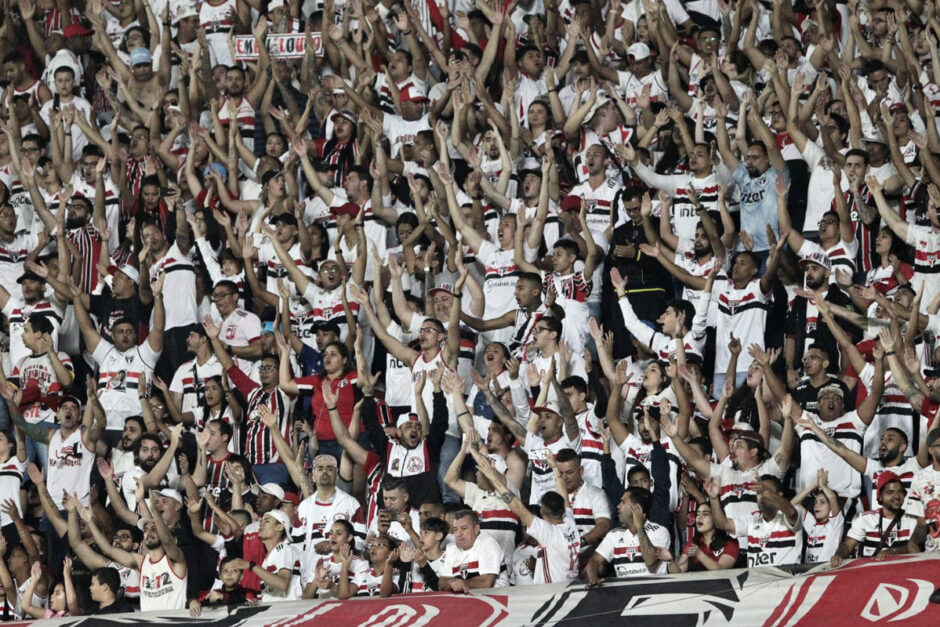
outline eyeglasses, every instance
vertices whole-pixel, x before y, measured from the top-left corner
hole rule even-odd
[[[113,539],[117,541],[129,541],[133,539],[131,535],[129,534],[116,534]]]
[[[235,292],[230,292],[226,293],[213,293],[211,296],[212,300],[216,300],[217,301],[229,296],[231,296],[235,294]]]
[[[331,265],[330,267],[326,268],[321,268],[319,271],[320,274],[334,274],[339,272],[339,268]]]
[[[546,327],[535,327],[534,330],[535,333],[537,333],[545,331],[550,331],[550,329]]]
[[[432,327],[424,327],[419,330],[419,334],[431,333],[432,332],[437,333],[441,332],[436,328]]]

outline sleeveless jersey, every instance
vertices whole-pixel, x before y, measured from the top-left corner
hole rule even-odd
[[[140,571],[140,606],[142,612],[154,611],[177,610],[186,608],[186,598],[187,576],[179,577],[174,571],[166,554],[154,563],[148,554],[143,556]]]

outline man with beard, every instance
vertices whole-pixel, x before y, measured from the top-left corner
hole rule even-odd
[[[779,448],[773,455],[765,448],[761,435],[751,430],[736,429],[730,432],[730,438],[726,445],[723,439],[714,442],[714,453],[719,462],[713,462],[678,436],[678,428],[675,422],[668,420],[662,422],[662,429],[671,440],[673,447],[701,480],[711,479],[720,483],[720,501],[728,517],[740,519],[756,510],[757,494],[754,481],[756,477],[770,475],[782,480],[789,466],[795,440],[792,422],[794,415],[799,415],[800,409],[788,394],[780,408],[784,424]]]
[[[196,441],[198,446],[196,465],[192,477],[196,487],[203,487],[227,512],[231,507],[231,493],[229,475],[226,471],[227,465],[236,457],[230,450],[230,444],[233,437],[233,428],[231,423],[219,419],[215,419],[208,422],[205,428],[196,434]],[[208,531],[215,531],[215,512],[210,507],[203,518],[204,528]]]
[[[172,534],[156,502],[157,495],[152,495],[151,499],[153,517],[141,517],[137,526],[143,530],[146,553],[142,555],[111,546],[111,555],[115,562],[127,567],[139,569],[140,575],[140,608],[143,612],[185,609],[189,568],[187,564],[187,556]],[[87,515],[86,522],[93,526],[90,510],[82,510],[83,517]],[[177,491],[171,491],[175,493],[175,498],[167,498],[175,503],[178,498],[181,506],[182,499]],[[148,514],[149,510],[145,507],[141,510]],[[172,509],[164,507],[163,510],[168,512]],[[180,512],[176,511],[177,518]]]
[[[121,478],[121,488],[128,507],[131,511],[135,511],[137,506],[136,489],[138,479],[146,490],[162,485],[166,477],[167,481],[175,480],[177,473],[173,462],[180,443],[179,436],[174,440],[173,433],[181,432],[182,425],[177,425],[171,432],[171,437],[169,445],[165,452],[160,437],[152,433],[144,433],[138,441],[135,457],[135,466],[123,474]]]
[[[121,438],[108,454],[108,445],[100,440],[96,447],[96,454],[104,460],[108,460],[113,469],[115,480],[119,485],[124,474],[132,469],[137,463],[135,451],[142,436],[146,431],[146,426],[142,417],[138,415],[127,417],[124,422]]]
[[[853,522],[846,536],[835,553],[830,559],[830,564],[834,567],[838,567],[844,559],[851,556],[858,547],[857,557],[878,559],[887,555],[905,554],[910,552],[910,541],[917,523],[915,518],[904,515],[903,506],[907,492],[900,478],[892,472],[886,470],[879,478],[876,484],[876,494],[881,508],[860,513]]]
[[[609,502],[604,492],[585,483],[582,456],[569,449],[563,449],[554,457],[567,494],[568,505],[573,510],[577,527],[581,542],[581,559],[588,557],[611,529],[610,510]]]
[[[787,365],[787,380],[791,389],[795,389],[800,378],[798,363],[802,362],[804,353],[812,346],[818,346],[830,356],[829,365],[833,372],[839,372],[839,347],[828,326],[823,323],[816,301],[817,296],[798,295],[793,301],[788,312],[785,328],[784,358]],[[830,258],[824,253],[817,251],[803,257],[799,263],[805,272],[804,282],[808,291],[824,294],[827,303],[834,304],[850,309],[854,308],[849,296],[836,287],[830,288]],[[839,323],[850,337],[859,334],[858,328],[841,319]]]
[[[597,587],[605,581],[601,576],[601,570],[606,569],[609,575],[615,577],[645,576],[651,574],[661,574],[666,572],[666,563],[657,557],[658,549],[668,548],[670,544],[669,531],[665,528],[646,519],[652,503],[652,495],[647,489],[631,486],[624,491],[622,499],[617,505],[618,517],[623,527],[613,530],[606,535],[588,562],[585,575],[588,587]]]
[[[776,213],[777,199],[772,191],[775,180],[780,175],[788,185],[790,180],[789,170],[773,135],[759,115],[759,109],[749,91],[741,108],[747,111],[747,124],[759,139],[749,142],[743,158],[739,160],[732,150],[726,124],[720,123],[716,125],[718,147],[725,166],[732,171],[732,178],[740,191],[740,205],[741,231],[748,233],[754,241],[753,250],[765,258],[771,247],[765,227],[770,226],[774,234],[779,236],[780,230]],[[720,120],[724,120],[726,111],[722,112],[723,106],[719,104],[717,112]]]

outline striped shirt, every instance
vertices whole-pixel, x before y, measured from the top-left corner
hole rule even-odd
[[[265,391],[259,384],[254,382],[235,365],[228,369],[227,374],[230,380],[247,400],[244,421],[242,425],[244,442],[243,454],[252,465],[276,463],[281,461],[274,446],[270,432],[258,416],[257,409],[262,405],[266,405],[277,417],[278,430],[288,444],[290,444],[294,399],[278,387]]]
[[[879,509],[860,513],[853,521],[846,536],[859,542],[857,549],[859,557],[873,557],[880,547],[882,551],[893,548],[906,546],[910,540],[917,523],[915,518],[899,513],[900,520],[892,526],[893,519],[885,517],[883,507]]]

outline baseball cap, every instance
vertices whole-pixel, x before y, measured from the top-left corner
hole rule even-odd
[[[422,89],[415,85],[409,85],[400,91],[400,102],[426,102],[429,100]]]
[[[300,496],[295,492],[286,492],[284,501],[292,504],[296,506],[300,505]]]
[[[199,14],[192,5],[187,3],[179,6],[173,20],[174,25],[184,19],[191,17],[198,16]]]
[[[396,423],[396,427],[401,428],[405,424],[412,422],[420,423],[418,415],[414,413],[403,413],[398,419]]]
[[[139,284],[139,273],[137,269],[127,263],[120,266],[109,266],[108,273],[112,276],[114,276],[116,272],[120,272],[132,280],[135,284]]]
[[[269,516],[284,526],[285,534],[284,542],[288,543],[292,540],[290,534],[292,527],[289,516],[284,512],[278,509],[274,509],[265,513],[264,516]]]
[[[642,60],[650,57],[651,53],[649,47],[644,42],[635,42],[628,47],[628,57],[631,56],[636,60]]]
[[[831,270],[831,262],[828,256],[824,252],[816,251],[804,256],[799,262],[800,267],[804,267],[810,263],[814,263],[823,267],[827,270]]]
[[[77,406],[81,411],[82,405],[80,400],[76,397],[72,395],[64,395],[59,402],[59,406],[66,402],[71,402]]]
[[[269,170],[262,175],[261,180],[261,184],[265,185],[276,177],[284,175],[283,171],[279,170]]]
[[[65,27],[62,33],[65,39],[76,37],[89,36],[95,32],[78,22],[74,22]]]
[[[286,5],[283,0],[272,0],[268,5],[267,9],[269,13],[274,10],[278,8],[282,8]]]
[[[262,322],[261,329],[261,333],[274,333],[275,331],[274,326],[274,322],[269,320]]]
[[[31,270],[27,270],[17,279],[17,283],[22,284],[24,281],[29,280],[45,283],[45,279]]]
[[[163,489],[153,491],[154,493],[174,500],[181,505],[183,504],[183,499],[179,491],[169,488],[161,488]]]
[[[326,332],[332,332],[338,336],[341,335],[341,330],[338,324],[333,321],[323,321],[313,324],[313,331],[317,332],[321,331]],[[329,262],[336,263],[335,260],[324,260],[321,264]]]
[[[822,399],[825,395],[832,394],[837,394],[840,398],[844,398],[844,393],[840,386],[834,384],[830,384],[825,386],[818,391],[817,396],[817,400]]]
[[[361,209],[356,203],[348,202],[336,207],[330,207],[330,211],[334,216],[345,215],[352,217],[357,217]]]
[[[544,406],[538,406],[534,407],[532,411],[536,413],[549,412],[554,413],[560,416],[560,409],[559,404],[555,401],[548,401]]]
[[[227,170],[224,165],[218,162],[213,162],[204,168],[203,172],[205,176],[209,176],[212,170],[216,172],[223,178],[227,178]]]
[[[132,50],[130,54],[130,66],[133,67],[145,64],[152,64],[152,56],[148,48],[142,46]]]
[[[900,477],[895,473],[891,471],[885,471],[879,475],[876,485],[876,497],[880,498],[882,489],[890,482],[895,481],[901,482]]]
[[[868,134],[863,137],[862,141],[866,143],[872,143],[887,144],[885,139],[881,132],[877,129],[872,129]]]
[[[439,292],[443,292],[451,295],[455,295],[454,290],[455,288],[454,284],[447,282],[441,282],[429,291],[429,295],[433,296],[435,294]]]
[[[584,119],[589,121],[597,112],[601,108],[606,105],[611,101],[606,92],[602,90],[599,90],[595,101]]]
[[[275,483],[266,483],[259,486],[260,491],[275,497],[282,502],[285,496],[285,492],[281,486]],[[289,529],[289,521],[285,524]]]
[[[745,440],[751,442],[762,448],[763,448],[763,440],[759,433],[751,429],[740,429],[736,428],[731,430],[730,435],[730,440],[739,439]]]
[[[354,113],[347,109],[342,110],[338,111],[331,116],[331,121],[335,121],[337,117],[341,117],[345,118],[354,124],[357,124],[357,118]]]

